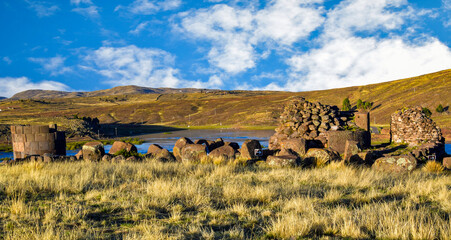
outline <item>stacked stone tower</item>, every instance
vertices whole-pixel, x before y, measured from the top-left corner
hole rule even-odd
[[[417,107],[413,108],[406,108],[396,111],[391,117],[391,125],[390,127],[391,141],[395,143],[406,143],[413,146],[418,145],[422,143],[428,142],[435,143],[444,141],[440,129],[433,120],[426,116],[422,111],[422,107]]]
[[[66,147],[65,132],[57,131],[57,124],[53,124],[48,126],[25,126],[15,125],[11,126],[11,131],[14,155],[14,159],[19,159],[34,155],[44,155],[45,153],[49,153],[57,155],[66,155]]]

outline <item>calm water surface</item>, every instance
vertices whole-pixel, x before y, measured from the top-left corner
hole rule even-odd
[[[274,130],[245,130],[223,129],[215,129],[211,130],[185,130],[163,133],[148,134],[137,136],[145,141],[142,145],[137,145],[138,153],[146,153],[150,144],[157,144],[166,149],[172,151],[175,143],[180,137],[187,137],[194,141],[198,139],[215,140],[221,137],[224,141],[237,142],[240,146],[245,140],[252,139],[259,140],[263,147],[267,147],[268,143],[269,137],[274,134]],[[0,158],[8,157],[12,158],[14,154],[10,153],[0,152]],[[446,144],[445,149],[448,154],[451,154],[451,144]],[[74,149],[73,151],[67,151],[67,155],[74,155],[79,151]],[[112,145],[105,145],[105,151],[108,152]]]

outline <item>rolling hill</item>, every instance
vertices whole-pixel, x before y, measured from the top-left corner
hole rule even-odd
[[[155,93],[159,94],[180,93],[189,93],[200,92],[206,89],[185,88],[181,89],[165,88],[154,88],[142,87],[131,85],[129,86],[123,86],[115,87],[110,89],[94,91],[90,92],[69,92],[63,91],[41,90],[29,90],[17,93],[10,98],[11,100],[30,99],[37,99],[35,100],[43,99],[66,98],[86,97],[103,96],[119,95],[128,94],[150,94]]]
[[[388,125],[391,114],[402,107],[419,105],[430,109],[433,113],[432,118],[443,128],[451,128],[451,116],[447,113],[440,114],[435,112],[435,108],[440,104],[444,106],[450,106],[451,98],[451,69],[442,71],[416,77],[370,85],[318,91],[300,92],[240,91],[205,90],[195,89],[156,89],[133,86],[118,87],[106,90],[81,93],[30,91],[26,94],[21,93],[10,99],[0,102],[0,109],[6,109],[0,113],[0,124],[16,124],[57,122],[64,125],[64,119],[73,115],[95,117],[99,118],[101,123],[152,125],[203,127],[250,127],[270,128],[276,126],[284,105],[290,97],[301,96],[310,101],[319,101],[325,104],[341,106],[342,100],[347,97],[351,100],[351,104],[355,105],[358,99],[373,102],[373,108],[371,112],[371,123],[378,125]],[[25,100],[23,96],[34,97]]]

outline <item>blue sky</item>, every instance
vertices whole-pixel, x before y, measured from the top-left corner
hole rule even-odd
[[[18,92],[30,89],[40,89],[74,91],[91,91],[126,85],[181,88],[186,87],[228,89],[305,91],[367,84],[387,81],[424,74],[451,68],[451,0],[278,0],[223,1],[219,0],[190,1],[186,0],[136,0],[132,1],[104,0],[2,0],[0,7],[0,96],[9,97]]]

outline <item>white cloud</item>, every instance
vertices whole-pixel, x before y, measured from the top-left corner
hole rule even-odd
[[[158,87],[176,87],[180,84],[180,80],[176,77],[178,70],[172,67],[174,63],[174,58],[167,52],[158,49],[140,48],[132,45],[130,46],[116,48],[112,47],[102,47],[89,53],[85,59],[88,67],[101,75],[105,76],[107,82],[115,86],[132,84],[134,85]]]
[[[327,19],[324,26],[324,37],[331,38],[344,38],[352,36],[355,32],[364,31],[373,32],[380,29],[389,30],[397,29],[403,25],[406,17],[410,16],[413,13],[408,9],[401,9],[393,12],[393,8],[399,8],[407,4],[407,0],[344,0],[337,7],[327,13]]]
[[[41,64],[44,70],[50,72],[51,76],[56,76],[64,74],[68,72],[71,72],[73,70],[69,67],[66,67],[64,64],[66,58],[59,56],[55,56],[57,57],[49,58],[29,58],[30,61]]]
[[[93,5],[92,5],[88,7],[79,7],[72,9],[72,11],[77,13],[85,17],[90,18],[99,18],[99,16],[98,7]]]
[[[138,35],[148,26],[150,22],[148,21],[144,21],[146,22],[143,22],[139,24],[138,25],[135,29],[129,31],[130,34]]]
[[[12,60],[7,56],[3,57],[2,59],[5,63],[10,64],[12,63]]]
[[[224,84],[220,76],[213,76],[207,81],[199,81],[201,80],[192,81],[186,80],[181,77],[178,69],[174,67],[175,63],[175,58],[169,53],[160,49],[144,48],[140,48],[133,45],[122,47],[102,47],[96,50],[89,52],[84,59],[84,65],[81,66],[82,69],[93,71],[105,77],[105,82],[113,86],[130,85],[135,85],[153,87],[164,87],[179,88],[183,87],[198,88],[218,88]]]
[[[151,15],[157,13],[155,12],[172,10],[176,9],[182,5],[182,1],[180,0],[163,0],[159,1],[153,0],[136,0],[128,6],[125,7],[121,5],[119,5],[115,8],[115,12],[119,10],[124,9],[133,14],[142,15]]]
[[[56,13],[56,12],[61,9],[56,5],[53,5],[47,2],[41,1],[34,1],[26,0],[26,1],[29,5],[29,7],[35,11],[38,17],[47,17],[52,15]]]
[[[89,4],[93,4],[91,0],[70,0],[70,3],[74,5],[86,4],[91,5]]]
[[[409,43],[400,38],[379,40],[374,38],[364,38],[353,37],[345,39],[335,39],[326,44],[321,49],[316,49],[301,55],[293,56],[288,62],[292,67],[292,79],[283,86],[278,86],[283,89],[288,90],[310,90],[336,88],[350,86],[369,84],[404,78],[447,69],[451,64],[451,50],[445,45],[434,38],[430,38],[426,41],[420,44]]]
[[[0,95],[6,97],[10,97],[17,93],[22,91],[34,89],[51,90],[64,90],[66,91],[71,89],[68,86],[62,83],[53,81],[43,81],[35,83],[31,81],[26,77],[12,78],[14,77],[4,77],[0,79],[0,84],[2,87],[2,91]]]
[[[444,10],[445,14],[445,20],[443,21],[443,25],[446,27],[451,27],[451,0],[442,0],[442,9]]]
[[[270,49],[277,49],[281,47],[291,46],[294,43],[308,37],[310,33],[320,26],[323,20],[321,8],[315,8],[317,3],[322,1],[288,0],[273,0],[268,3],[266,7],[260,10],[256,10],[251,6],[246,8],[234,7],[223,4],[217,4],[209,8],[195,10],[179,14],[181,22],[177,28],[188,36],[200,40],[206,40],[211,43],[211,47],[208,56],[210,64],[231,74],[236,74],[255,67],[258,59],[267,56],[268,52],[260,54],[255,50],[259,45],[263,43]]]

